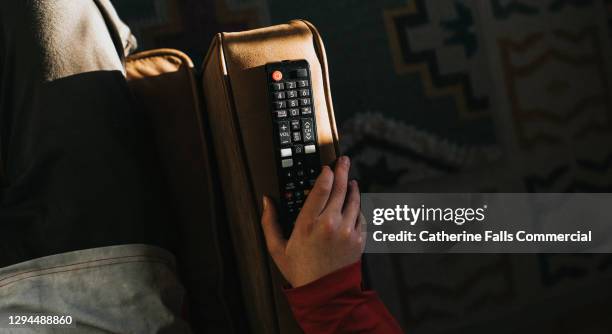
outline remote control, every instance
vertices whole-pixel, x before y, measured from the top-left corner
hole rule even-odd
[[[309,63],[305,60],[296,60],[271,63],[266,65],[270,106],[271,111],[275,145],[276,164],[278,173],[280,197],[280,208],[279,216],[285,235],[289,236],[299,212],[315,181],[321,170],[321,163],[317,138],[315,115],[311,85]]]

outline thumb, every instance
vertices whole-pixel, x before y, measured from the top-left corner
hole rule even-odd
[[[287,241],[283,236],[277,221],[277,213],[273,203],[267,196],[263,196],[263,203],[262,226],[268,250],[277,265],[284,260],[285,252]]]

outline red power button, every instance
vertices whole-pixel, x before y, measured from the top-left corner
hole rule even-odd
[[[282,72],[277,70],[272,73],[272,79],[275,81],[280,81],[283,77],[283,76]]]

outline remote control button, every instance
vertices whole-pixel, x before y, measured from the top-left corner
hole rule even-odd
[[[293,166],[293,159],[283,159],[282,161],[281,159],[281,164],[282,168],[288,168]]]
[[[312,113],[312,108],[310,107],[302,107],[301,110],[301,114],[304,115],[311,115]]]
[[[285,99],[285,92],[280,91],[282,92],[277,92],[273,93],[273,98],[276,100],[280,100]]]
[[[308,72],[307,69],[298,69],[293,72],[294,77],[299,78],[304,78],[308,76]]]
[[[278,123],[279,125],[279,130],[280,132],[284,132],[288,130],[289,128],[289,122],[287,121],[283,121]]]
[[[316,179],[312,179],[308,181],[308,182],[311,187],[314,186],[314,185],[316,181]]]
[[[294,197],[296,200],[296,202],[302,199],[303,197],[303,192],[301,191],[297,191],[294,193]]]
[[[274,81],[278,81],[282,80],[283,76],[282,72],[277,70],[272,73],[272,78]]]
[[[299,180],[301,181],[298,181],[298,183],[300,187],[304,186],[305,182],[303,180]]]
[[[300,120],[296,119],[290,121],[292,131],[293,130],[300,130]]]
[[[287,110],[280,110],[276,111],[277,118],[282,118],[287,117]]]
[[[296,98],[298,96],[298,92],[295,90],[290,90],[286,92],[286,94],[287,98]]]
[[[289,113],[291,117],[299,116],[300,112],[299,114],[299,109],[295,108],[293,109],[289,109]]]
[[[286,145],[291,143],[291,134],[289,128],[289,122],[287,121],[282,121],[280,122],[279,123],[279,130],[280,144],[282,145]]]
[[[292,148],[294,149],[294,153],[297,154],[302,154],[304,149],[305,148],[301,145],[296,145]]]
[[[295,189],[296,186],[295,183],[291,182],[289,182],[285,184],[285,189],[287,190],[291,190]]]
[[[300,88],[308,87],[308,81],[306,80],[300,80],[298,81],[297,82],[297,87]]]
[[[315,168],[309,168],[308,173],[310,174],[308,175],[315,176],[316,176],[317,172]]]
[[[311,154],[316,152],[316,148],[314,144],[313,146],[312,144],[310,145],[306,145],[304,148],[305,154]]]
[[[292,140],[293,138],[293,142],[297,142],[301,141],[301,133],[299,132],[293,132],[292,135],[293,135]]]
[[[284,148],[280,150],[280,153],[281,157],[288,157],[292,156],[292,152],[291,148]]]
[[[311,104],[311,100],[308,98],[301,98],[299,101],[300,105],[303,106],[307,106]]]
[[[288,102],[288,107],[291,108],[298,107],[298,100],[290,100],[286,101]],[[283,102],[285,102],[284,100]]]
[[[314,141],[313,122],[312,118],[303,118],[301,119],[302,125],[302,129],[304,142],[310,142]]]
[[[286,101],[275,101],[274,104],[275,109],[282,109],[286,108]]]
[[[272,83],[271,87],[273,91],[279,91],[284,89],[284,84],[282,83]]]
[[[310,194],[310,189],[305,189],[303,190],[304,196],[308,196],[309,192]]]
[[[298,170],[296,173],[297,176],[300,177],[304,176],[304,170]]]
[[[295,89],[296,87],[296,82],[290,81],[285,83],[286,89]]]
[[[284,194],[284,198],[289,201],[290,200],[293,198],[293,192],[287,191],[289,192],[285,192]]]
[[[303,90],[299,90],[299,96],[302,97],[306,97],[310,96],[310,91],[307,89],[301,89]]]

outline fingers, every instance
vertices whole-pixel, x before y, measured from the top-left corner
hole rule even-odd
[[[334,175],[329,166],[323,166],[321,173],[318,177],[300,212],[300,215],[306,215],[310,218],[318,217],[325,207],[325,206],[328,201],[333,184],[334,179]]]
[[[356,227],[356,223],[359,217],[360,213],[360,195],[358,185],[356,181],[352,180],[349,184],[349,188],[347,197],[343,212],[342,211],[343,221],[346,226],[352,226]]]
[[[330,210],[340,212],[343,208],[347,190],[348,174],[350,166],[350,159],[345,156],[341,156],[337,161],[334,173],[333,189],[330,195],[328,203],[325,210]]]
[[[284,238],[280,227],[277,221],[277,214],[273,203],[267,196],[263,196],[263,203],[262,226],[266,242],[266,244],[270,254],[276,263],[283,260],[287,242]]]

